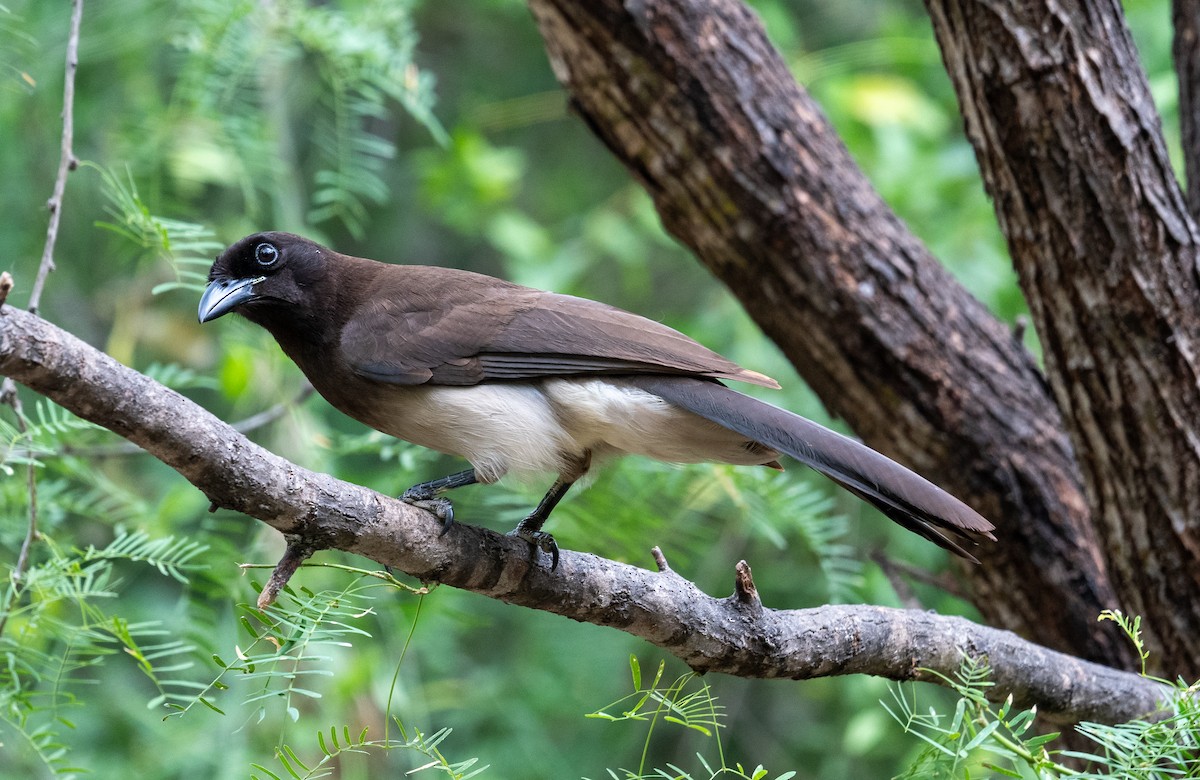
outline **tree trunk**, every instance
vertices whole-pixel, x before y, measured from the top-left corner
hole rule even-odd
[[[1052,391],[1016,338],[955,282],[873,191],[811,99],[794,81],[753,15],[736,0],[653,2],[530,0],[556,72],[577,112],[651,193],[665,226],[733,290],[835,414],[841,415],[868,444],[907,463],[969,502],[998,525],[999,545],[980,551],[984,564],[967,570],[978,606],[989,621],[1076,655],[1128,668],[1133,658],[1126,642],[1095,622],[1098,610],[1115,607],[1144,615],[1164,669],[1185,675],[1197,672],[1200,602],[1197,596],[1195,454],[1195,373],[1190,353],[1194,304],[1190,221],[1166,161],[1156,119],[1115,8],[1109,8],[1115,42],[1066,36],[1071,52],[1104,51],[1104,58],[1064,60],[1053,47],[1066,28],[1028,20],[1020,38],[1003,30],[1018,23],[984,4],[970,5],[975,27],[963,27],[967,9],[930,6],[960,94],[972,83],[965,113],[1047,351]],[[1076,70],[1075,81],[1043,84],[1032,75],[1065,64]],[[1097,177],[1070,165],[1086,161],[1105,166]],[[959,20],[950,36],[947,15]]]
[[[1193,678],[1200,674],[1200,401],[1198,390],[1200,331],[1196,230],[1169,161],[1157,113],[1118,2],[1023,3],[999,8],[986,3],[934,0],[927,2],[950,76],[959,95],[966,124],[1044,348],[1047,374],[1082,470],[1088,500],[1122,609],[1143,616],[1155,657],[1167,672]]]
[[[1200,0],[1174,0],[1172,19],[1175,33],[1173,55],[1178,82],[1181,145],[1184,153],[1187,181],[1187,203],[1193,219],[1197,219],[1200,214]]]

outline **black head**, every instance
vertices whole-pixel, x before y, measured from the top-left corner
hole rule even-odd
[[[309,301],[313,288],[326,278],[331,251],[303,237],[284,232],[264,232],[248,236],[233,244],[216,259],[210,271],[208,284],[199,303],[198,317],[201,323],[215,319],[234,310],[256,322],[287,309],[303,309]]]

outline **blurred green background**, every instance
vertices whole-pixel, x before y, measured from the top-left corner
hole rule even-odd
[[[605,301],[668,322],[736,361],[779,378],[787,389],[770,400],[830,424],[820,405],[719,284],[663,231],[646,196],[565,106],[529,12],[518,0],[412,1],[105,0],[85,6],[77,84],[75,154],[85,164],[69,177],[56,258],[41,312],[123,362],[154,374],[230,422],[286,402],[286,413],[250,436],[297,463],[389,494],[462,465],[375,434],[300,392],[303,379],[264,332],[231,317],[201,328],[196,322],[197,280],[221,246],[260,228],[300,231],[349,253],[390,261],[456,266]],[[888,685],[870,677],[797,682],[704,678],[724,711],[719,743],[695,729],[609,721],[584,717],[629,693],[629,654],[638,655],[647,679],[665,654],[622,634],[443,588],[421,598],[334,570],[304,569],[292,583],[313,593],[309,605],[354,604],[340,618],[360,633],[328,638],[301,624],[290,629],[312,639],[309,659],[259,663],[267,678],[228,672],[198,707],[194,696],[236,658],[270,655],[242,624],[265,570],[242,576],[237,563],[274,563],[283,547],[278,535],[240,514],[208,512],[205,497],[170,469],[23,393],[33,427],[43,542],[34,548],[34,578],[6,596],[0,775],[41,777],[78,766],[98,777],[213,778],[288,775],[274,754],[285,743],[310,766],[323,757],[316,734],[335,727],[381,739],[388,714],[427,734],[452,729],[439,748],[452,763],[475,757],[496,778],[600,777],[621,769],[673,765],[706,777],[699,759],[827,778],[892,776],[921,748],[879,706]],[[734,563],[748,559],[768,607],[799,608],[835,600],[890,605],[902,603],[871,556],[876,551],[937,575],[946,557],[797,467],[783,476],[704,465],[680,469],[631,460],[609,469],[556,512],[551,526],[561,545],[650,567],[649,547],[660,545],[676,570],[716,596],[731,592]],[[1024,307],[920,2],[752,2],[800,81],[812,91],[882,194],[968,288],[1008,321]],[[11,303],[25,305],[45,239],[46,204],[57,168],[69,2],[12,0],[0,8],[0,265],[17,279]],[[1134,0],[1126,4],[1173,146],[1177,137],[1167,2]],[[0,527],[4,566],[10,571],[28,523],[25,465],[31,449],[4,408]],[[546,485],[464,489],[455,495],[459,520],[507,531]],[[177,570],[186,584],[131,555],[87,556],[132,531],[205,545]],[[329,761],[338,778],[396,777],[431,760],[418,752],[370,750]],[[922,607],[972,615],[967,603],[917,582]],[[372,568],[369,563],[326,551],[316,560]],[[163,647],[146,672],[134,648]],[[668,656],[666,682],[688,671]],[[921,700],[939,701],[940,691],[922,686]],[[166,703],[187,709],[164,721]]]

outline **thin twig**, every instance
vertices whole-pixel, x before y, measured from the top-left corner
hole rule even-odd
[[[73,8],[67,45],[63,97],[63,122],[60,150],[60,162],[48,208],[50,213],[46,239],[41,260],[29,300],[28,311],[36,313],[48,274],[54,267],[53,255],[60,223],[66,179],[69,172],[77,167],[78,162],[73,153],[74,97],[83,4],[83,0],[72,0]],[[21,592],[21,582],[28,566],[32,544],[39,538],[37,487],[35,466],[31,457],[26,467],[29,498],[29,521],[26,534],[11,576],[12,585],[0,614],[0,635],[4,630],[12,609]],[[29,429],[15,384],[7,377],[0,386],[0,402],[13,408],[21,435],[28,440],[32,449]]]
[[[275,422],[291,409],[306,400],[314,391],[313,386],[306,382],[293,399],[276,404],[269,408],[229,425],[241,434],[246,434]],[[56,454],[48,456],[71,456],[89,458],[123,457],[147,453],[144,449],[128,441],[124,441],[111,444],[104,444],[82,447],[63,446]]]
[[[338,563],[305,561],[299,568],[318,568],[331,569],[365,577],[371,577],[414,595],[426,595],[436,588],[438,583],[431,583],[418,587],[411,586],[398,579],[387,570],[370,570]],[[278,564],[264,564],[242,563],[237,566],[243,573],[255,569],[267,569],[274,570]]]
[[[78,161],[73,154],[73,141],[75,78],[78,65],[78,51],[83,5],[83,0],[74,0],[70,31],[67,43],[63,103],[63,122],[59,166],[52,195],[47,205],[50,213],[46,239],[40,264],[31,293],[28,308],[31,313],[37,312],[42,292],[48,275],[55,267],[53,258],[60,222],[67,175],[78,166]]]
[[[891,560],[883,550],[874,550],[869,557],[879,566],[888,581],[903,607],[909,609],[922,609],[923,605],[908,582],[903,578]]]
[[[948,573],[934,574],[888,556],[882,549],[871,552],[870,557],[880,567],[905,607],[913,609],[923,609],[923,606],[913,590],[904,579],[907,578],[920,583],[937,588],[948,594],[963,600],[969,600],[958,581]]]
[[[314,391],[313,386],[306,381],[302,388],[292,400],[277,404],[263,411],[237,422],[230,424],[234,429],[244,434],[270,424],[284,415],[290,408],[297,406],[309,397]]]

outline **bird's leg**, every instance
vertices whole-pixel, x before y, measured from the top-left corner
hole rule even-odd
[[[591,461],[591,451],[585,451],[584,455],[571,462],[571,468],[564,471],[550,488],[533,511],[521,521],[509,535],[525,540],[534,549],[550,554],[552,563],[551,571],[556,570],[559,560],[559,548],[552,535],[541,530],[549,515],[565,495],[572,485],[589,470]]]
[[[454,524],[454,514],[451,502],[440,494],[452,489],[478,483],[478,478],[474,469],[468,469],[445,477],[417,484],[409,488],[400,496],[400,500],[431,512],[441,520],[443,526],[442,535]]]
[[[522,539],[529,543],[533,549],[549,553],[552,562],[551,571],[556,570],[559,559],[559,548],[552,535],[541,530],[550,513],[567,492],[573,483],[558,479],[551,487],[533,511],[520,522],[508,535]]]

